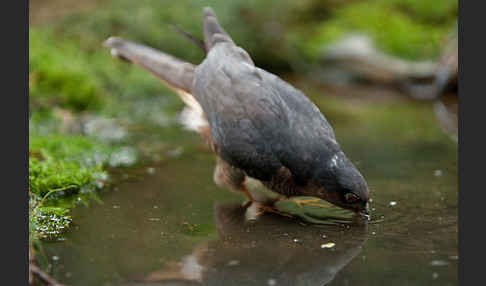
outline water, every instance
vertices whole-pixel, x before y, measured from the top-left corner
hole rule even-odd
[[[330,101],[319,98],[317,103],[332,123],[344,151],[356,164],[367,180],[371,190],[372,223],[367,226],[327,226],[305,225],[298,221],[274,215],[265,215],[252,224],[244,221],[243,197],[216,187],[212,181],[214,158],[202,145],[197,136],[182,136],[184,142],[177,142],[178,152],[164,158],[161,163],[127,171],[131,176],[113,190],[101,195],[102,203],[92,202],[89,207],[77,207],[72,214],[75,225],[65,236],[65,240],[45,244],[45,254],[54,271],[53,276],[61,282],[71,285],[370,285],[458,285],[457,216],[457,146],[439,128],[430,104],[418,104],[407,101],[377,104],[352,100]]]

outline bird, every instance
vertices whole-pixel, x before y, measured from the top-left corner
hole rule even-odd
[[[202,28],[204,40],[199,40],[206,54],[204,60],[197,66],[151,47],[113,36],[104,41],[104,46],[110,49],[113,56],[140,66],[153,74],[180,97],[185,106],[180,115],[182,124],[188,129],[199,133],[216,157],[216,165],[213,178],[216,185],[244,195],[250,203],[260,203],[262,211],[272,211],[271,203],[261,201],[248,187],[250,181],[256,182],[278,196],[276,200],[300,197],[313,197],[305,199],[294,199],[299,206],[323,200],[369,219],[369,188],[363,176],[342,150],[337,140],[332,127],[316,105],[302,92],[276,75],[256,66],[249,54],[241,47],[237,45],[220,24],[213,9],[206,6],[203,10]]]

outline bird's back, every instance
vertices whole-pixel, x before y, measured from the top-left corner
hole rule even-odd
[[[255,67],[248,54],[226,35],[213,37],[219,40],[210,46],[206,59],[196,68],[193,86],[193,94],[201,105],[210,125],[212,139],[216,144],[219,155],[230,164],[243,170],[250,176],[262,180],[269,180],[280,167],[284,166],[291,170],[292,174],[303,179],[312,177],[313,164],[322,156],[326,156],[338,148],[332,128],[317,107],[301,92],[275,75]]]

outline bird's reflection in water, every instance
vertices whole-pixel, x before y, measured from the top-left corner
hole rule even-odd
[[[215,206],[215,220],[220,238],[196,246],[192,254],[184,257],[179,261],[167,264],[162,270],[152,272],[141,281],[140,280],[130,285],[289,285],[324,285],[334,279],[335,275],[358,255],[366,238],[366,226],[345,228],[341,226],[303,226],[290,219],[276,215],[268,214],[259,217],[257,221],[251,222],[245,222],[245,208],[239,205],[231,204],[220,204]],[[328,249],[324,246],[332,246],[331,242],[336,245]]]

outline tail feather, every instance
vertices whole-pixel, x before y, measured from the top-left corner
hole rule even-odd
[[[104,42],[104,46],[111,48],[112,55],[133,63],[147,70],[163,81],[168,87],[176,91],[181,90],[191,94],[192,85],[194,74],[195,66],[187,62],[185,62],[174,57],[152,48],[116,37],[111,37]]]
[[[103,43],[107,47],[111,48],[112,55],[140,66],[153,74],[158,78],[163,81],[165,85],[177,93],[186,106],[180,116],[180,121],[187,129],[195,131],[201,134],[210,127],[201,106],[191,93],[194,74],[195,66],[152,48],[115,37],[111,37]]]
[[[204,40],[206,51],[209,51],[216,43],[221,42],[227,42],[234,43],[230,36],[224,30],[219,23],[216,17],[214,10],[209,7],[204,8],[203,24],[203,28]]]
[[[155,49],[116,37],[111,37],[104,42],[104,46],[110,48],[112,55],[124,60],[131,62],[147,70],[163,81],[165,85],[177,93],[186,106],[181,114],[181,122],[186,128],[202,134],[208,137],[209,124],[202,108],[200,104],[192,94],[192,85],[196,66],[178,59]],[[220,42],[225,42],[234,43],[231,38],[220,25],[212,8],[206,7],[204,11],[203,23],[204,45],[205,52],[209,52],[214,45]],[[177,27],[177,30],[199,46],[201,46],[201,42],[193,36]]]

